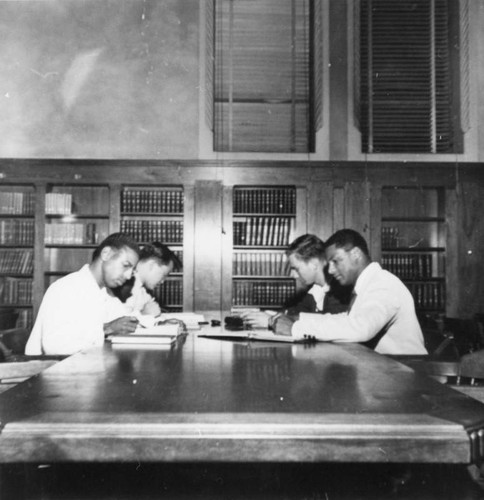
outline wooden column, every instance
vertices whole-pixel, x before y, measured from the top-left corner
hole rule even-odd
[[[194,217],[195,221],[194,238],[194,310],[198,312],[209,311],[221,311],[222,269],[222,257],[221,253],[222,245],[222,182],[201,180],[195,183],[194,203]]]

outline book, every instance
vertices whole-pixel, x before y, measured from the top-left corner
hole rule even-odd
[[[162,313],[159,317],[164,320],[178,320],[183,322],[188,330],[197,330],[201,328],[201,324],[205,323],[205,319],[203,315],[191,312],[176,312],[172,313]]]
[[[181,326],[175,322],[166,324],[156,325],[150,327],[146,327],[139,325],[133,333],[129,334],[124,334],[114,335],[110,337],[112,344],[170,344],[174,342],[182,330]]]
[[[200,329],[200,324],[206,323],[203,315],[190,312],[171,312],[169,313],[163,313],[157,316],[147,315],[136,313],[134,315],[138,320],[141,326],[145,329],[159,326],[167,328],[173,326],[181,328],[181,325],[177,322],[182,322],[185,326],[187,330],[196,330]],[[173,321],[173,324],[168,322]]]
[[[118,344],[141,345],[145,344],[150,345],[170,345],[176,341],[177,336],[144,335],[138,334],[132,334],[120,335],[116,335],[111,337],[111,344]]]
[[[200,333],[198,333],[198,337],[216,338],[224,340],[228,339],[237,340],[262,341],[293,343],[305,343],[314,342],[313,340],[307,339],[296,339],[291,336],[277,334],[267,329],[261,329],[229,330],[221,326],[217,327],[212,327],[205,329]]]

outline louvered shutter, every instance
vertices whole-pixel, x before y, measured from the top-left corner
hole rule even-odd
[[[310,152],[314,150],[313,81],[312,66],[312,39],[311,14],[313,7],[311,0],[215,0],[214,26],[213,125],[215,151],[251,152]]]
[[[453,66],[450,51],[451,34],[450,30],[449,5],[452,0],[362,0],[360,14],[360,127],[362,134],[362,151],[368,153],[457,153],[456,104],[453,87]]]

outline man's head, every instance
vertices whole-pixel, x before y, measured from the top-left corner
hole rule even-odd
[[[147,289],[152,290],[158,285],[164,282],[166,278],[172,271],[181,269],[182,265],[180,260],[174,252],[167,246],[159,242],[155,242],[143,246],[140,252],[140,259],[136,267],[136,273],[143,284]]]
[[[139,259],[139,248],[135,241],[128,236],[122,233],[113,233],[100,243],[100,245],[94,250],[92,258],[91,269],[99,285],[110,288],[114,288],[121,285],[127,280],[131,278],[134,269]]]
[[[321,285],[325,285],[324,268],[326,264],[325,251],[325,247],[323,241],[316,236],[311,234],[306,234],[295,239],[289,246],[286,251],[291,272],[291,276],[300,280],[302,284],[310,286],[315,283]]]
[[[367,244],[364,238],[356,231],[349,229],[342,229],[333,234],[326,242],[326,256],[329,266],[328,272],[342,285],[354,285],[358,277],[371,261]]]

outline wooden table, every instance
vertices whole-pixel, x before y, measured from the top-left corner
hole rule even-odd
[[[422,376],[398,362],[379,355],[359,345],[322,343],[309,345],[226,341],[199,337],[191,333],[169,349],[98,348],[71,356],[0,396],[0,463],[89,462],[297,462],[468,463],[482,459],[484,454],[484,404]]]

